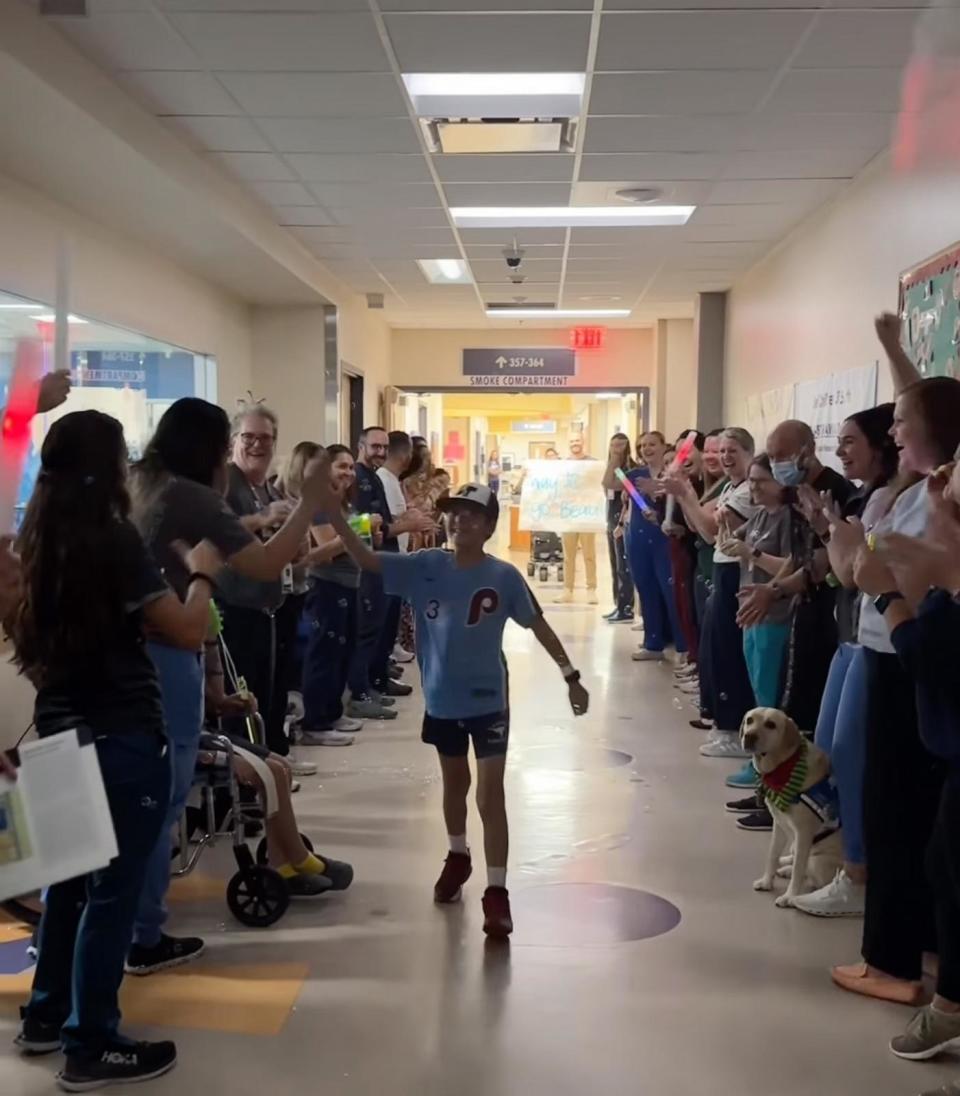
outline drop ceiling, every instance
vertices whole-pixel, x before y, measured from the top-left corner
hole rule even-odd
[[[359,0],[88,0],[89,18],[54,21],[66,36],[200,153],[247,186],[312,254],[357,292],[384,292],[388,322],[398,326],[457,326],[508,322],[484,320],[482,302],[522,296],[564,308],[627,307],[633,324],[691,314],[697,292],[726,289],[796,224],[841,191],[889,142],[899,103],[900,80],[923,4],[842,0],[825,7],[772,0]],[[585,105],[574,154],[430,156],[400,79],[401,72],[587,72]],[[665,203],[698,206],[687,226],[666,228],[455,229],[448,212],[453,205],[609,205],[624,186],[657,186]],[[476,285],[431,286],[416,259],[468,259]],[[525,252],[523,286],[511,285],[501,252],[515,240]]]

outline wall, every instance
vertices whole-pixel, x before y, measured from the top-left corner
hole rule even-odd
[[[392,354],[391,331],[379,311],[367,309],[365,296],[356,295],[338,309],[338,327],[339,355],[342,363],[349,364],[354,370],[363,374],[365,382],[364,392],[365,422],[373,425],[381,420],[380,397],[386,385],[396,383],[392,375]]]
[[[218,359],[219,401],[229,408],[252,385],[250,312],[245,303],[167,260],[56,203],[47,200],[0,175],[0,289],[51,304],[56,297],[56,275],[60,240],[69,240],[71,295],[70,307],[73,311],[196,351],[212,354]]]
[[[569,330],[564,328],[550,329],[523,329],[432,330],[396,329],[391,334],[391,383],[399,386],[438,387],[459,386],[464,384],[461,355],[464,347],[495,347],[506,346],[529,347],[569,346]],[[576,387],[605,388],[654,386],[655,380],[653,333],[651,328],[609,328],[603,349],[579,353]]]
[[[894,175],[885,158],[873,166],[835,202],[799,227],[784,244],[735,285],[729,300],[724,397],[724,414],[727,422],[743,417],[747,395],[842,369],[868,365],[881,357],[873,330],[873,317],[882,310],[896,310],[899,273],[960,239],[960,186],[956,175]],[[881,368],[880,399],[889,399],[891,390],[886,370]]]
[[[663,376],[658,378],[657,393],[663,389],[662,414],[659,427],[668,439],[674,439],[684,430],[697,425],[697,365],[694,351],[693,320],[676,319],[659,322],[657,328],[658,341],[665,335],[666,351],[662,361]]]

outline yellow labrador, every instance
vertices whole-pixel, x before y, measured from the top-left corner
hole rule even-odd
[[[743,748],[753,754],[753,763],[761,779],[761,787],[774,822],[764,875],[754,883],[754,890],[771,891],[788,840],[792,842],[793,864],[787,891],[775,900],[778,907],[791,907],[809,879],[816,888],[827,884],[835,875],[842,861],[835,790],[830,779],[830,760],[824,752],[804,738],[794,721],[778,709],[758,708],[746,713],[740,731]]]

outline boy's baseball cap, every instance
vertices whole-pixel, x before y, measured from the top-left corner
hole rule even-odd
[[[447,512],[456,504],[466,504],[484,512],[495,525],[498,520],[500,511],[498,499],[495,493],[487,486],[475,483],[468,483],[459,487],[455,493],[438,501],[437,507],[440,512]]]

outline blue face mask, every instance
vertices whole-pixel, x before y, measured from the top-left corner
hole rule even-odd
[[[804,481],[806,473],[802,467],[798,458],[771,462],[771,472],[777,483],[784,487],[794,487],[799,485]]]

